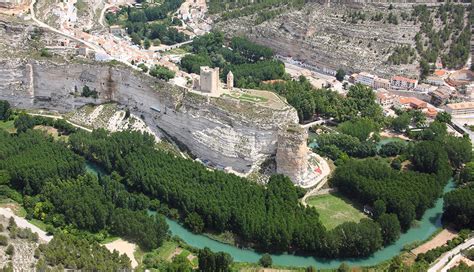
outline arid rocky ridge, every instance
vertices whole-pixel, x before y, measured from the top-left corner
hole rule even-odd
[[[349,72],[367,71],[383,76],[397,74],[418,75],[418,63],[403,65],[391,65],[386,62],[394,47],[401,45],[414,45],[414,37],[419,29],[419,24],[401,18],[400,14],[404,12],[410,15],[413,4],[397,4],[395,9],[388,11],[388,3],[379,1],[334,1],[328,6],[326,1],[320,1],[326,3],[309,2],[301,10],[290,10],[268,21],[255,25],[253,16],[249,16],[218,22],[214,28],[221,30],[230,35],[244,35],[256,42],[271,47],[277,53],[285,57],[290,57],[318,67],[322,70],[333,71],[342,68]],[[398,25],[385,22],[385,19],[378,21],[371,20],[371,17],[381,12],[386,18],[390,12],[398,16]],[[356,12],[362,12],[367,18],[363,21],[353,22],[347,17]]]
[[[54,110],[64,113],[90,103],[97,104],[114,101],[126,106],[137,116],[141,116],[149,126],[158,127],[167,135],[186,146],[194,155],[223,166],[229,166],[238,171],[248,171],[250,166],[276,153],[277,132],[282,124],[298,122],[296,111],[290,106],[280,110],[271,109],[251,103],[242,102],[229,98],[208,98],[195,94],[186,92],[185,90],[140,74],[139,72],[121,66],[115,67],[104,64],[54,64],[50,62],[30,61],[11,60],[0,62],[0,71],[2,82],[0,86],[0,98],[10,101],[15,107],[27,109],[43,109]],[[85,85],[99,93],[99,99],[82,97],[78,94]]]

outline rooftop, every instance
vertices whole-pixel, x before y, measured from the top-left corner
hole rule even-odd
[[[400,103],[403,104],[408,104],[415,105],[417,108],[426,107],[426,105],[427,103],[417,98],[413,97],[400,97],[399,100]]]
[[[441,76],[440,77],[444,76],[447,72],[444,70],[437,70],[433,73],[437,76]]]
[[[361,72],[357,75],[362,76],[375,78],[375,75],[373,75],[367,72]]]
[[[460,103],[455,103],[447,104],[446,107],[452,109],[452,110],[467,109],[474,108],[474,102],[462,102]]]
[[[414,85],[417,81],[417,80],[404,77],[400,76],[396,76],[392,77],[392,80],[401,81],[409,82],[410,83],[414,83]]]

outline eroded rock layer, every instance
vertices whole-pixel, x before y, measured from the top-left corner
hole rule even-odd
[[[29,61],[11,60],[0,62],[0,99],[6,99],[19,108],[56,110],[60,112],[68,112],[89,103],[98,104],[113,101],[126,106],[135,114],[142,117],[149,126],[158,127],[175,140],[182,143],[197,157],[210,160],[216,165],[231,166],[234,170],[242,172],[248,171],[252,165],[276,153],[277,136],[279,128],[288,123],[298,123],[296,111],[288,105],[278,110],[251,103],[228,98],[207,98],[144,75],[125,67],[116,67],[104,64],[55,64],[43,61]],[[81,96],[81,91],[85,86],[98,92],[98,99]]]

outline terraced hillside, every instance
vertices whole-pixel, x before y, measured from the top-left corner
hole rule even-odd
[[[420,32],[420,28],[423,24],[414,11],[415,4],[353,4],[325,4],[310,2],[301,7],[292,4],[281,10],[279,5],[264,10],[256,11],[252,14],[244,13],[234,16],[229,16],[230,12],[226,12],[214,16],[217,22],[216,27],[229,35],[241,34],[247,36],[254,41],[272,48],[280,55],[297,59],[329,72],[334,72],[338,67],[350,72],[367,71],[383,76],[390,76],[394,74],[404,74],[408,76],[419,76],[419,68],[420,53],[416,51],[415,35]],[[437,6],[433,3],[431,9],[433,24],[433,35],[437,35],[444,27],[443,21],[437,18]],[[405,47],[411,56],[402,61],[389,61],[389,57],[400,47]],[[465,21],[467,24],[468,10],[466,5]],[[450,43],[448,39],[444,45],[448,48]],[[456,33],[450,37],[456,41]],[[247,7],[241,10],[250,9]]]

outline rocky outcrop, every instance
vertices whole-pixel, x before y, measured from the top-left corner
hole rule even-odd
[[[367,71],[383,77],[389,77],[395,74],[418,75],[417,63],[402,65],[391,65],[386,61],[396,46],[409,45],[414,47],[414,37],[419,29],[419,24],[414,24],[412,20],[402,20],[401,13],[412,14],[411,5],[404,5],[388,11],[388,4],[361,4],[357,1],[347,0],[348,4],[343,1],[330,1],[331,5],[309,2],[300,10],[289,10],[274,18],[259,24],[253,22],[258,16],[250,16],[218,22],[214,27],[225,32],[228,36],[243,35],[255,42],[272,48],[276,53],[284,57],[291,57],[313,67],[320,72],[329,73],[335,73],[338,68],[342,68],[347,72],[354,72]],[[399,24],[391,24],[385,21],[391,12],[398,18]],[[352,20],[350,15],[357,13],[364,14],[366,20]],[[377,14],[383,14],[384,19],[377,21],[370,19]],[[368,3],[372,1],[360,1],[360,3]]]
[[[308,134],[307,130],[298,125],[290,125],[279,131],[276,157],[277,169],[277,173],[285,175],[289,177],[297,184],[301,184],[304,180],[308,167],[309,150],[307,144]]]
[[[34,61],[30,63],[9,60],[8,62],[0,63],[0,75],[3,80],[0,85],[0,99],[6,99],[16,107],[28,109],[44,109],[68,112],[90,103],[97,104],[113,101],[128,107],[136,115],[142,117],[149,127],[160,129],[176,141],[182,143],[197,157],[209,160],[216,165],[229,166],[240,172],[247,172],[252,165],[276,153],[277,136],[279,128],[288,123],[298,123],[296,111],[288,105],[278,110],[265,107],[261,105],[237,100],[229,97],[209,98],[189,92],[179,87],[149,77],[125,67],[102,64],[54,64],[50,62],[40,62]],[[81,90],[85,86],[98,92],[98,99],[81,97]]]

